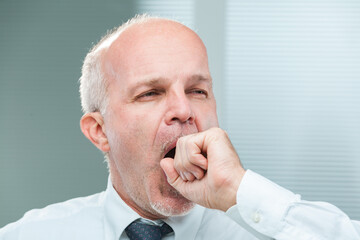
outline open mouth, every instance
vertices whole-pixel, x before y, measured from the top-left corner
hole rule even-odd
[[[165,158],[174,158],[176,149],[176,147],[175,147],[171,149],[170,149],[168,153],[163,157]]]

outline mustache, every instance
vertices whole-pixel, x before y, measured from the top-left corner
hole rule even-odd
[[[196,129],[181,129],[181,131],[174,132],[172,131],[167,132],[169,133],[162,143],[161,148],[161,153],[164,153],[169,150],[169,146],[173,145],[178,139],[184,136],[196,133],[199,131]]]

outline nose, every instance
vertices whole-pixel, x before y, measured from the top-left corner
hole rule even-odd
[[[165,120],[166,124],[170,125],[176,123],[176,122],[193,124],[194,120],[195,120],[195,116],[192,109],[191,104],[189,100],[184,92],[179,91],[177,92],[173,92],[168,94],[167,103],[167,111],[165,116]]]

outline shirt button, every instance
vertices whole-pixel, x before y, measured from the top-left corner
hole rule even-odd
[[[254,223],[259,223],[261,219],[261,215],[260,214],[256,212],[256,213],[253,214],[252,219]]]

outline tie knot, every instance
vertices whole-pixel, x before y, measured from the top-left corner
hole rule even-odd
[[[156,225],[152,225],[140,222],[132,222],[125,230],[125,231],[128,236],[130,240],[161,240],[161,238],[167,234],[172,232],[173,231],[171,227],[168,224],[164,223],[161,227]]]

